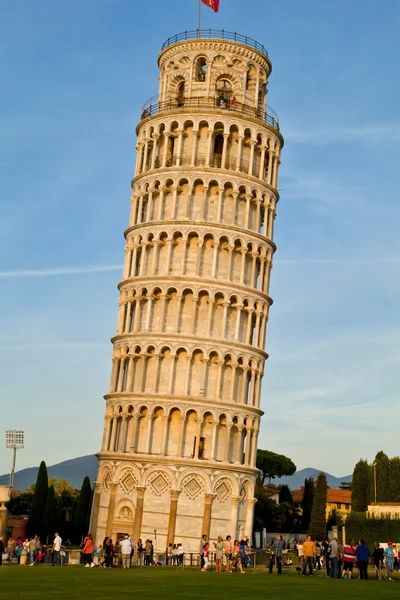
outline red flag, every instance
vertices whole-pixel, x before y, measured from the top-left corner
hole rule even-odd
[[[211,8],[216,12],[218,12],[219,8],[219,0],[201,0],[202,3]]]

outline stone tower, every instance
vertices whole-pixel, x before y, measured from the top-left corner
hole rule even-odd
[[[106,402],[104,432],[90,526],[98,541],[106,535],[130,534],[134,540],[152,538],[161,551],[169,542],[182,541],[186,551],[197,551],[201,534],[241,537],[252,533],[256,471],[255,464],[260,418],[260,391],[266,354],[264,348],[269,308],[272,302],[268,294],[273,252],[273,225],[278,198],[277,179],[283,141],[276,114],[266,106],[267,82],[272,68],[265,48],[253,40],[238,34],[215,32],[186,32],[166,40],[159,56],[159,93],[144,105],[139,126],[135,175],[132,183],[130,222],[127,230],[123,278],[119,286],[120,293],[118,326],[113,342],[112,375]]]

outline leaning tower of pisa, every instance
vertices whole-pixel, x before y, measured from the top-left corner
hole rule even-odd
[[[218,535],[237,537],[252,535],[257,441],[261,416],[260,393],[266,355],[264,349],[270,300],[269,283],[274,250],[273,225],[276,212],[278,169],[283,142],[276,114],[266,106],[267,84],[272,67],[265,48],[250,38],[221,31],[183,33],[166,40],[159,55],[159,93],[144,105],[137,129],[136,165],[132,188],[130,219],[125,235],[126,243],[123,277],[119,287],[120,294],[117,330],[113,340],[112,375],[106,399],[104,430],[93,503],[91,528],[97,539],[129,533],[133,540],[151,538],[161,550],[170,542],[182,541],[186,550],[197,551],[199,537],[206,532],[213,540]]]

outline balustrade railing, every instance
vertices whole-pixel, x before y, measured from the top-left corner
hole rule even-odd
[[[271,107],[267,106],[265,111],[264,108],[257,108],[238,102],[233,98],[229,101],[225,101],[219,97],[215,98],[209,97],[187,97],[179,96],[175,98],[164,101],[160,101],[160,97],[157,95],[149,99],[143,106],[141,116],[142,120],[159,113],[171,111],[191,111],[196,108],[201,109],[227,111],[243,115],[261,120],[279,131],[279,120],[277,115]]]
[[[230,41],[240,43],[248,46],[260,52],[265,56],[268,57],[268,53],[264,46],[252,38],[243,35],[236,32],[231,32],[223,30],[204,29],[204,30],[199,29],[195,30],[184,31],[169,38],[163,43],[162,50],[174,44],[186,41],[201,39],[216,39]]]

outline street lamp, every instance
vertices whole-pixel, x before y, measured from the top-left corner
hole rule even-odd
[[[377,463],[375,462],[373,463],[374,473],[374,492],[375,504],[377,501],[377,484],[376,473],[376,469]]]
[[[17,449],[21,449],[24,448],[24,432],[21,430],[6,430],[6,448],[12,449],[13,453],[12,466],[10,476],[10,487],[13,487],[14,482],[14,478],[16,459],[16,455]]]

